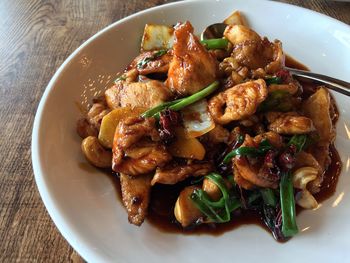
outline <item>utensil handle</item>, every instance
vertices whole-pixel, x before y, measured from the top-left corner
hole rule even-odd
[[[290,71],[291,74],[295,76],[313,80],[322,83],[327,84],[328,88],[348,96],[350,96],[350,83],[345,81],[334,78],[324,75],[296,69],[286,67],[286,69]]]

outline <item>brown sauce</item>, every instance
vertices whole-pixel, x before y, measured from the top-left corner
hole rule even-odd
[[[190,184],[190,179],[185,181],[172,186],[158,184],[152,187],[151,200],[148,215],[146,220],[152,225],[163,232],[190,235],[197,234],[195,235],[207,234],[217,236],[237,228],[243,225],[255,224],[270,232],[262,219],[261,215],[256,211],[239,210],[234,213],[231,222],[222,224],[203,224],[187,229],[183,229],[176,221],[174,215],[174,209],[175,203],[179,194],[184,187]],[[320,192],[314,195],[318,202],[321,202],[331,197],[335,192],[338,180],[341,170],[341,163],[339,155],[333,144],[330,147],[330,152],[331,162],[324,176],[324,180]],[[286,58],[286,66],[299,69],[308,70],[308,68],[287,55]],[[111,171],[109,170],[105,172],[107,173],[115,185],[121,201],[121,193],[119,180],[115,175],[111,177]],[[335,106],[332,118],[335,124],[339,114]],[[316,88],[316,84],[300,82],[303,86],[306,85],[310,88]],[[298,208],[297,210],[298,214],[302,209]]]

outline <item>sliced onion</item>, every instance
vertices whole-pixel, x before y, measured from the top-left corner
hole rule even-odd
[[[153,24],[146,24],[145,26],[144,33],[142,38],[141,47],[141,51],[157,50],[164,49],[168,49],[172,48],[174,39],[173,31],[174,33],[174,28],[169,26]]]
[[[204,99],[187,107],[182,110],[184,129],[185,127],[186,137],[191,138],[199,137],[204,134],[215,128],[215,124],[211,116],[208,111],[208,105],[206,99]]]

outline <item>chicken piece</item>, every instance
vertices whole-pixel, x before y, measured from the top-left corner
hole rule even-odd
[[[274,174],[271,174],[263,172],[260,166],[249,163],[248,159],[244,157],[238,156],[234,158],[234,171],[237,171],[239,176],[240,176],[245,180],[251,184],[252,184],[256,186],[267,188],[265,187],[276,189],[278,186],[279,180],[279,176]],[[243,185],[244,188],[247,187],[246,189],[250,189],[252,185],[246,184]]]
[[[130,117],[121,121],[117,126],[114,139],[112,153],[113,151],[112,169],[117,172],[135,176],[148,173],[154,170],[157,166],[162,166],[172,159],[172,157],[166,149],[166,147],[159,142],[160,138],[155,126],[155,118],[147,118],[145,119],[137,117]]]
[[[280,112],[268,112],[266,115],[267,120],[269,123],[268,130],[276,132],[280,134],[303,134],[311,132],[315,130],[312,120],[308,117],[302,116],[295,112],[288,112],[284,113]]]
[[[260,134],[254,137],[254,141],[257,145],[260,143],[265,139],[267,139],[273,147],[277,148],[281,148],[283,145],[283,140],[282,136],[275,132],[271,132],[267,132],[266,133]]]
[[[128,106],[133,108],[136,107],[151,108],[156,106],[168,100],[172,97],[172,94],[166,86],[161,82],[157,80],[150,80],[146,82],[133,82],[129,83],[125,81],[120,81],[106,91],[105,94],[107,102],[110,108],[114,109],[120,107],[126,107]]]
[[[312,154],[302,151],[301,152],[297,154],[294,167],[293,170],[296,170],[303,167],[312,167],[318,170],[317,178],[309,183],[308,186],[309,191],[313,194],[318,192],[320,191],[320,187],[322,183],[324,178],[323,179],[324,174],[322,168],[318,162]]]
[[[222,126],[220,125],[216,125],[215,128],[207,133],[207,137],[209,141],[210,142],[214,144],[223,143],[228,143],[230,135],[229,131]]]
[[[290,82],[292,83],[284,84],[270,84],[268,87],[269,93],[273,92],[274,91],[285,91],[292,95],[296,94],[299,90],[299,87],[296,82]]]
[[[267,187],[275,189],[278,187],[279,180],[279,176],[276,174],[269,173],[265,171],[265,167],[258,162],[250,162],[247,157],[241,156],[237,156],[233,158],[233,169],[237,175],[235,178],[236,182],[241,184],[243,188],[248,187],[245,189],[250,189],[252,184],[256,186],[263,187]],[[255,147],[259,146],[253,141],[255,140],[246,133],[245,140],[241,146]],[[245,181],[240,180],[243,178]],[[247,180],[250,184],[246,183]]]
[[[266,99],[268,93],[265,81],[262,79],[257,79],[259,80],[250,81],[240,84],[239,84],[220,93],[210,99],[208,106],[209,111],[216,123],[222,124],[223,125],[235,120],[241,120],[246,118],[255,113],[256,110],[260,103]]]
[[[131,177],[128,175],[120,173],[120,180],[122,196],[122,200],[125,207],[127,211],[128,215],[129,222],[135,225],[140,226],[143,222],[147,214],[148,210],[148,206],[150,201],[151,179],[152,177],[149,175],[145,175],[137,177]]]
[[[90,109],[87,114],[87,118],[88,122],[92,125],[98,130],[100,129],[100,127],[102,120],[103,117],[110,112],[110,111],[104,103],[98,102],[99,103],[94,103]]]
[[[170,51],[163,54],[162,51],[148,51],[142,53],[134,59],[130,65],[129,64],[129,68],[134,68],[138,70],[139,74],[144,75],[146,75],[152,73],[167,73],[169,69],[169,65],[173,57],[171,52]]]
[[[253,184],[247,180],[244,179],[240,174],[238,169],[234,166],[233,170],[234,172],[234,180],[238,186],[239,186],[244,189],[249,190],[253,189],[255,187],[254,184]]]
[[[196,164],[176,165],[171,165],[161,168],[157,168],[156,172],[152,180],[151,184],[153,185],[157,183],[166,184],[175,184],[186,179],[191,176],[196,177],[202,176],[206,175],[214,169],[210,163],[200,163]]]
[[[186,23],[177,25],[174,32],[175,37],[174,41],[173,50],[174,55],[169,67],[168,78],[165,84],[171,89],[182,95],[194,94],[216,80],[217,66],[216,59],[207,51],[193,33],[193,26],[188,22],[184,22]]]
[[[245,66],[252,70],[263,68],[266,73],[273,73],[281,69],[284,65],[285,57],[283,53],[282,46],[281,42],[277,40],[273,43],[269,42],[267,38],[261,38],[256,32],[245,26],[241,25],[230,25],[225,28],[224,35],[233,45],[233,51],[231,55],[241,66]]]
[[[82,118],[78,120],[77,123],[76,129],[79,136],[84,139],[85,138],[91,136],[97,137],[98,135],[98,130],[94,125],[90,124],[88,120],[86,118]]]

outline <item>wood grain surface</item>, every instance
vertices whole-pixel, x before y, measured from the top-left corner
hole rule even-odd
[[[74,251],[60,234],[47,213],[37,190],[34,179],[31,162],[31,134],[33,121],[38,104],[46,86],[56,70],[71,53],[88,38],[111,23],[135,12],[171,1],[163,0],[150,0],[146,1],[136,0],[64,0],[60,1],[48,0],[0,0],[0,97],[0,141],[0,262],[83,262],[82,258]],[[295,4],[329,15],[350,25],[350,3],[315,0],[283,0],[280,1]]]

